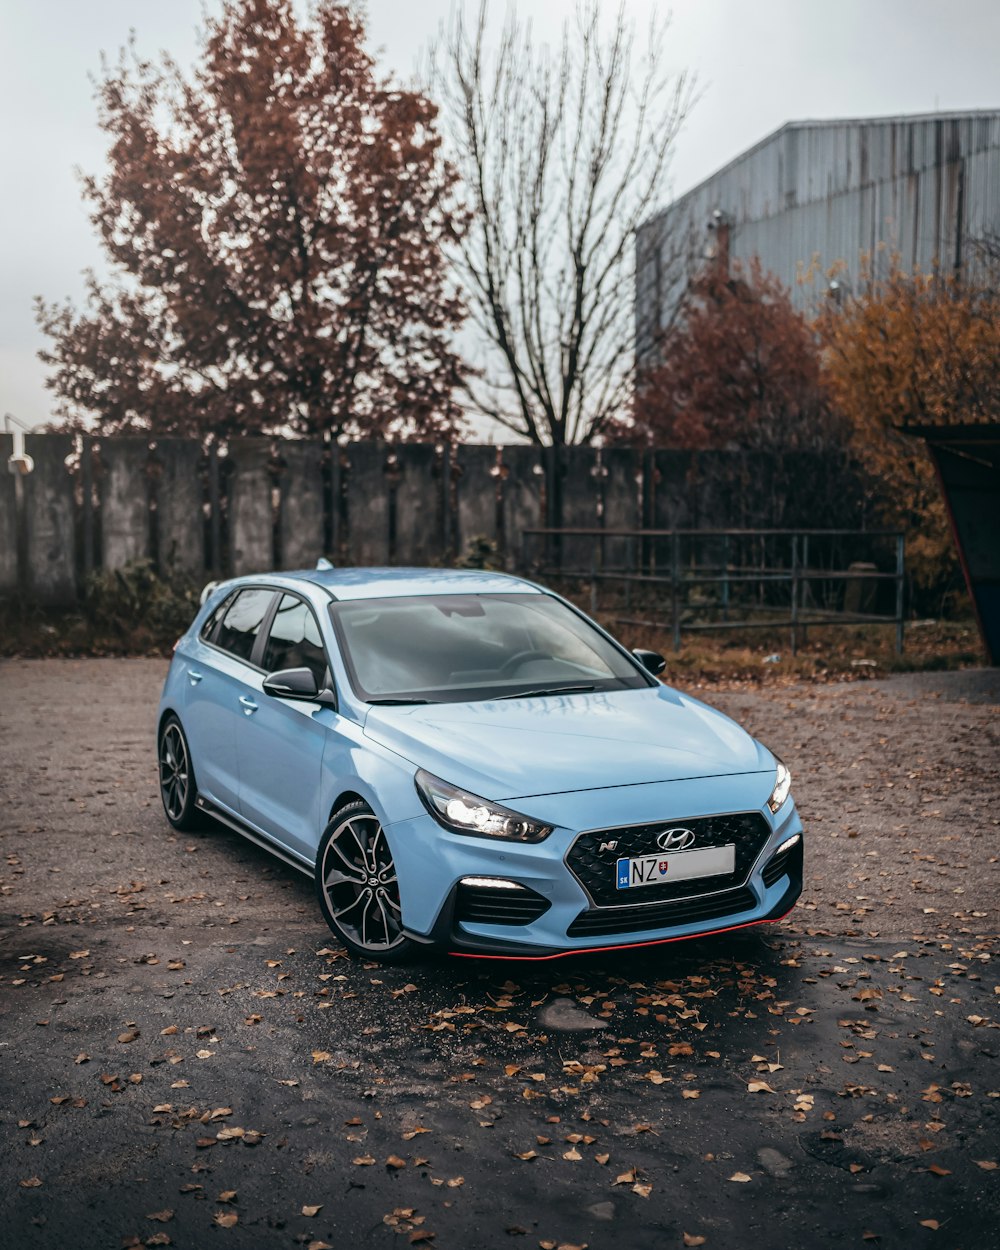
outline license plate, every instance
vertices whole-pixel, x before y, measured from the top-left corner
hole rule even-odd
[[[616,866],[617,886],[619,890],[732,873],[735,868],[735,843],[726,846],[619,859]]]

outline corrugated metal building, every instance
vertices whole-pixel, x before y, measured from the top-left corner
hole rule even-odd
[[[864,253],[878,257],[881,247],[899,253],[904,268],[940,266],[968,268],[976,263],[974,241],[988,234],[1000,235],[1000,110],[899,117],[787,123],[642,225],[637,235],[636,304],[637,349],[641,360],[661,327],[667,324],[692,273],[712,252],[722,231],[727,232],[729,257],[745,261],[755,255],[791,289],[797,305],[806,307],[828,292],[827,270],[839,263],[844,267],[839,279],[849,286],[859,273]]]

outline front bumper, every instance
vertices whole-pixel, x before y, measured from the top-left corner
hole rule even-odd
[[[765,806],[774,774],[742,776],[625,787],[517,801],[521,810],[557,826],[545,841],[535,844],[508,843],[450,833],[427,815],[386,825],[399,876],[404,925],[410,937],[459,954],[536,958],[670,941],[777,919],[789,911],[802,890],[803,843],[801,822],[791,798],[775,816]],[[612,831],[639,826],[668,826],[712,818],[726,819],[732,813],[752,814],[762,829],[751,856],[742,856],[740,873],[717,888],[705,881],[691,881],[691,889],[662,900],[642,890],[620,892],[633,897],[593,898],[566,861],[582,830]],[[521,904],[506,909],[521,923],[499,923],[502,907],[488,924],[477,918],[490,910],[486,905],[469,906],[470,887],[460,885],[464,878],[501,879],[519,884]],[[798,839],[779,861],[775,852],[797,834]],[[481,900],[489,895],[481,888],[470,891]]]

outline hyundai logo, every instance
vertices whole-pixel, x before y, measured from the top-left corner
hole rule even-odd
[[[663,851],[680,851],[689,848],[695,841],[695,833],[689,829],[683,828],[672,828],[657,836],[657,844]]]

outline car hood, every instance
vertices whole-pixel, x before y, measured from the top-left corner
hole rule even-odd
[[[420,767],[482,797],[499,801],[572,791],[765,771],[775,767],[771,754],[728,717],[666,686],[636,690],[477,702],[370,708],[364,726],[365,735]]]

